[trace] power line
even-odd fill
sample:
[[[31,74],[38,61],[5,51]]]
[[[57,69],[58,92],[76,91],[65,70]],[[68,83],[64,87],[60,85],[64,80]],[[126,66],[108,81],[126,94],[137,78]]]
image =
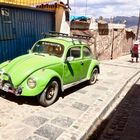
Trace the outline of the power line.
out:
[[[140,23],[140,9],[139,12],[139,16],[138,23],[136,36],[136,41],[138,39],[139,35]]]
[[[85,12],[85,17],[87,14],[87,0],[86,1],[86,5]]]
[[[76,13],[76,0],[74,0],[74,16]]]

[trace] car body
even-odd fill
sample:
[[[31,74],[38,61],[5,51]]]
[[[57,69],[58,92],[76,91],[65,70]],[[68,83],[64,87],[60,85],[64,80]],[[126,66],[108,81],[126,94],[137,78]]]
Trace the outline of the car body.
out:
[[[77,39],[68,38],[64,37],[50,37],[48,38],[44,38],[36,42],[31,49],[28,54],[23,55],[16,58],[10,61],[3,62],[0,66],[0,89],[14,94],[18,96],[37,96],[40,104],[44,106],[48,106],[55,102],[57,98],[59,93],[70,87],[80,83],[87,80],[90,84],[94,84],[97,79],[97,75],[99,72],[99,63],[93,56],[90,48],[84,43]]]

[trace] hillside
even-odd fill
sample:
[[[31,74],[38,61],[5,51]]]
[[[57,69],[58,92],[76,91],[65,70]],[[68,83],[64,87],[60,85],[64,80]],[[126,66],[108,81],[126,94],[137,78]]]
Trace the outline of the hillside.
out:
[[[123,16],[117,16],[113,18],[113,23],[124,23],[125,21],[126,27],[128,27],[137,26],[138,24],[138,17],[134,16],[129,17]],[[110,22],[110,19],[109,18],[105,18],[106,21],[109,22]]]

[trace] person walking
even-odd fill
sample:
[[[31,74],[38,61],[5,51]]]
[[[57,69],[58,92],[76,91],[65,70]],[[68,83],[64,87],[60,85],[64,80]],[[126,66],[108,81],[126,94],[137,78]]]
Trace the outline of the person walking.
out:
[[[139,48],[139,41],[138,40],[136,41],[135,42],[131,49],[131,62],[133,63],[134,62],[134,58],[136,58],[136,62],[138,62],[139,54],[139,50],[138,52]]]

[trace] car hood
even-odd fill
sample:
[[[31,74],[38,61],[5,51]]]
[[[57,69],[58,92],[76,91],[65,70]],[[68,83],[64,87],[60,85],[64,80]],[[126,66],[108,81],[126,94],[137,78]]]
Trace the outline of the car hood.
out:
[[[14,86],[18,86],[21,82],[34,72],[40,69],[45,67],[45,68],[49,66],[54,65],[61,62],[61,59],[54,56],[45,55],[37,54],[27,54],[29,55],[24,55],[16,58],[9,63],[4,69],[4,71],[10,75],[12,80],[12,84],[13,82]]]

